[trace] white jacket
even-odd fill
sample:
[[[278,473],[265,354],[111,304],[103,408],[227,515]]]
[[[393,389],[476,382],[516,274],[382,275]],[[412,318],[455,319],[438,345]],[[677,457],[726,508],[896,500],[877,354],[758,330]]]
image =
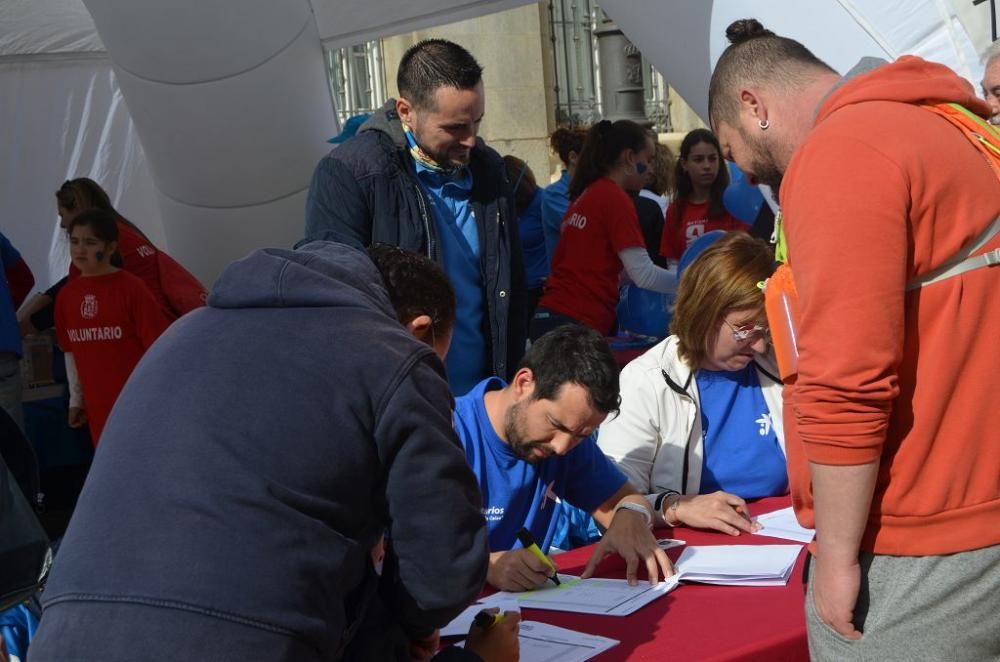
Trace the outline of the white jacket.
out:
[[[670,336],[628,364],[621,373],[621,413],[600,425],[598,444],[604,453],[615,462],[635,487],[654,503],[658,495],[668,489],[687,494],[699,494],[704,452],[704,443],[699,406],[699,395],[692,370],[678,355],[678,342],[676,336]],[[779,444],[784,452],[784,439],[782,417],[782,385],[775,377],[778,371],[770,356],[758,354],[755,363],[763,394]]]

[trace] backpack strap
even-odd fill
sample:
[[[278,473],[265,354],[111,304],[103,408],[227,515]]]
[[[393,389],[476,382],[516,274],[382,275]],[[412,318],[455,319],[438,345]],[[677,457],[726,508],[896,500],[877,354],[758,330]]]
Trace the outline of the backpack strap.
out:
[[[979,250],[993,239],[1000,231],[1000,217],[997,217],[977,239],[974,243],[965,247],[950,260],[937,269],[907,283],[906,290],[910,291],[924,287],[982,267],[995,266],[1000,263],[1000,248],[994,249],[982,254],[971,257],[969,256]]]

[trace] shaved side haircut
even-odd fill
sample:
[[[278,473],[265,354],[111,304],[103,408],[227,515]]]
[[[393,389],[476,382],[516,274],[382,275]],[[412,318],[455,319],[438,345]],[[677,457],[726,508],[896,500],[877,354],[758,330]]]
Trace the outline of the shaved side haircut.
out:
[[[736,90],[739,85],[750,84],[786,83],[793,86],[803,80],[804,73],[817,69],[832,73],[837,73],[798,41],[779,36],[767,29],[756,19],[742,19],[732,23],[727,29],[726,34],[731,44],[724,52],[715,67],[709,89],[709,117],[711,126],[717,127],[721,122],[736,127],[739,109]]]

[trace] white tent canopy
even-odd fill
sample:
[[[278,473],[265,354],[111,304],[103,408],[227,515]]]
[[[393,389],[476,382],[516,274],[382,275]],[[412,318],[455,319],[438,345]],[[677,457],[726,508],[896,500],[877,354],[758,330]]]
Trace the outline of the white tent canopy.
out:
[[[225,0],[131,1],[85,0],[10,0],[0,6],[0,186],[5,204],[1,228],[25,256],[43,287],[66,272],[65,241],[58,229],[53,193],[66,178],[88,175],[109,190],[116,207],[205,281],[210,283],[228,262],[264,245],[290,245],[300,238],[310,174],[338,128],[324,66],[323,50],[529,4],[523,0],[411,0],[405,4],[375,0],[247,0],[238,4]],[[909,52],[947,64],[976,84],[981,76],[981,55],[988,44],[988,4],[973,7],[967,0],[915,0],[905,3],[848,0],[752,2],[745,0],[602,0],[601,4],[664,76],[703,115],[711,66],[725,48],[724,27],[734,19],[754,15],[776,32],[797,38],[842,72],[865,54],[891,58]]]

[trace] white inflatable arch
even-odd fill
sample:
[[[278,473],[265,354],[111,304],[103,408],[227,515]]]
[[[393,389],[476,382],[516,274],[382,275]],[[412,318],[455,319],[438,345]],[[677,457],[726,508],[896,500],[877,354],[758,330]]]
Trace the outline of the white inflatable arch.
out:
[[[0,187],[4,201],[0,227],[26,257],[43,288],[65,272],[64,241],[57,227],[53,192],[67,177],[90,176],[106,187],[120,210],[209,284],[226,264],[261,245],[292,245],[302,233],[304,203],[312,169],[338,128],[324,66],[323,50],[524,5],[525,0],[409,0],[404,4],[383,0],[178,0],[166,3],[154,0],[8,0],[0,6]],[[725,47],[724,28],[732,20],[753,15],[776,32],[797,38],[837,69],[844,70],[864,54],[892,58],[908,52],[945,63],[978,85],[982,70],[981,55],[989,44],[987,3],[974,7],[966,0],[913,0],[907,3],[849,0],[751,2],[747,0],[602,0],[601,6],[695,109],[704,115],[711,67]]]

